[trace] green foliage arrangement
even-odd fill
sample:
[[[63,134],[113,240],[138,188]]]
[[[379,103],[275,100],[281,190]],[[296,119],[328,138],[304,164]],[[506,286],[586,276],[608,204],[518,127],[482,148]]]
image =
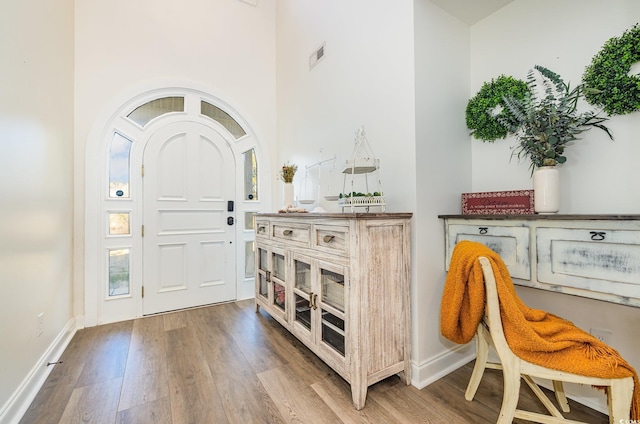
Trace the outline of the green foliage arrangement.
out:
[[[585,92],[585,99],[592,105],[602,107],[604,111],[610,115],[625,114],[640,110],[640,77],[636,75],[628,75],[632,65],[640,61],[640,26],[636,25],[623,33],[622,37],[609,39],[600,51],[593,58],[591,63],[586,69],[583,75],[583,84],[592,90]]]
[[[382,193],[377,191],[372,193],[367,193],[357,192],[353,192],[344,194],[340,192],[339,197],[340,199],[344,198],[357,197],[371,197],[382,196]]]
[[[500,123],[499,119],[506,119],[510,113],[505,106],[504,97],[509,96],[519,99],[523,99],[528,90],[527,84],[523,81],[514,78],[510,76],[500,75],[499,77],[483,84],[477,95],[470,99],[467,105],[466,112],[466,122],[467,126],[471,131],[471,135],[475,138],[490,142],[507,137],[507,128]]]
[[[577,112],[578,99],[584,95],[585,88],[582,84],[572,89],[559,75],[544,67],[537,65],[528,72],[527,83],[529,89],[523,100],[512,96],[506,96],[504,102],[511,115],[496,118],[511,132],[515,134],[518,143],[513,152],[518,158],[527,157],[531,160],[531,172],[537,167],[552,166],[566,162],[564,151],[568,143],[577,140],[577,135],[590,129],[596,127],[606,132],[609,137],[613,138],[608,128],[603,124],[608,118],[602,117],[595,111]],[[538,79],[541,79],[542,93],[538,89]]]

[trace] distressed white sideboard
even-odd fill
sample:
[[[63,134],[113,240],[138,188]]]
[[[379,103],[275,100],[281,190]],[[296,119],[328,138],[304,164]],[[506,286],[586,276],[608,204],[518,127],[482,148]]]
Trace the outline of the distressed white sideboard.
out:
[[[470,240],[482,243],[500,254],[508,268],[515,284],[607,301],[636,307],[640,307],[640,215],[439,215],[445,224],[446,262],[445,266],[448,271],[452,251],[456,243],[462,240]]]
[[[399,374],[406,384],[411,384],[411,319],[410,304],[411,246],[410,213],[290,213],[284,214],[257,214],[255,219],[256,237],[256,307],[261,307],[331,367],[351,385],[353,404],[357,410],[364,408],[368,387],[389,376]]]

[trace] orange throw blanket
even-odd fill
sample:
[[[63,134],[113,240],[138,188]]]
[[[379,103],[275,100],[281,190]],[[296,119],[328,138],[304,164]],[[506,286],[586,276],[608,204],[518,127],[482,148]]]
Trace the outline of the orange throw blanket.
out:
[[[581,375],[604,378],[619,378],[632,376],[634,380],[634,389],[630,416],[632,420],[640,420],[640,384],[637,373],[620,355],[617,351],[580,329],[570,322],[547,312],[527,307],[516,294],[510,275],[500,256],[480,243],[468,241],[461,241],[455,246],[444,288],[441,306],[441,334],[451,341],[461,344],[471,341],[484,314],[485,290],[482,269],[478,259],[482,255],[488,258],[495,275],[502,322],[507,343],[515,355],[529,362],[549,368]]]

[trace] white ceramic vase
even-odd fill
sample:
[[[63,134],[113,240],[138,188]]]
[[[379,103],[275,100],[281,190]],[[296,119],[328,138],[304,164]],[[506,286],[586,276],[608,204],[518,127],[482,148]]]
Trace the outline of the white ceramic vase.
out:
[[[534,209],[536,213],[543,214],[553,214],[559,211],[560,202],[559,181],[559,172],[554,165],[535,168],[533,176],[534,198]]]
[[[285,182],[284,185],[284,204],[285,206],[290,205],[294,206],[294,190],[293,183]]]

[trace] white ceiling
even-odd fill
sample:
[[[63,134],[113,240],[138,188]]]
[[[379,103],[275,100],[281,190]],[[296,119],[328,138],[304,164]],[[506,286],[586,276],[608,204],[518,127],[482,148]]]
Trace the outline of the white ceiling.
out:
[[[435,4],[447,12],[468,24],[472,25],[512,2],[514,0],[430,0]]]

